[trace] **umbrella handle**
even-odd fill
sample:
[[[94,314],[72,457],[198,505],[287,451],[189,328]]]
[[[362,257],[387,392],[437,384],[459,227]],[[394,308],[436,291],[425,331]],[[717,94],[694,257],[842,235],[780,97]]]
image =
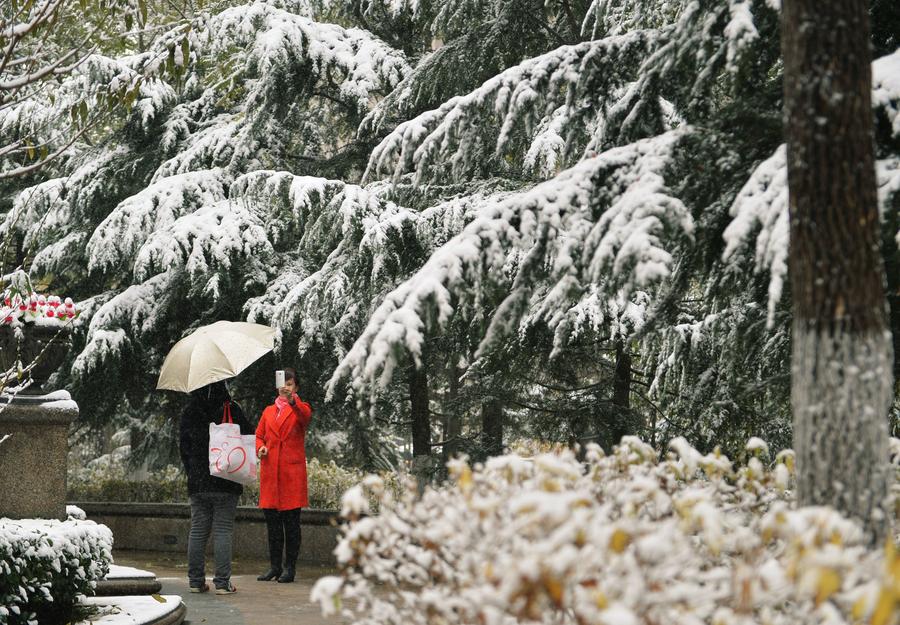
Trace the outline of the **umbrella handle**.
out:
[[[231,402],[227,400],[224,404],[222,423],[233,423],[231,409]]]

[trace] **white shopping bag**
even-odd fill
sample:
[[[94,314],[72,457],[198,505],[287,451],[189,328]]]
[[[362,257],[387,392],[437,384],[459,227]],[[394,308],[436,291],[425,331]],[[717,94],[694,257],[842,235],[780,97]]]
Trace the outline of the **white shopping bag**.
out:
[[[257,457],[255,451],[255,435],[241,435],[239,425],[233,423],[231,413],[230,402],[226,402],[223,417],[221,424],[211,423],[209,427],[209,465],[210,475],[243,484],[254,483],[257,479]]]

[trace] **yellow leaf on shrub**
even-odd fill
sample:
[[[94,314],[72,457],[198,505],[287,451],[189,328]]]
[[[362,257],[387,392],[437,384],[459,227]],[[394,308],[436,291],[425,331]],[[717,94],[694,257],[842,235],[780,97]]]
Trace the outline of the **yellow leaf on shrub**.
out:
[[[628,533],[618,527],[610,537],[609,548],[616,553],[622,553],[627,547],[630,542],[631,537]]]
[[[851,615],[854,621],[861,621],[866,612],[867,606],[866,596],[862,595],[853,605],[851,611]]]
[[[562,606],[563,592],[563,584],[555,576],[545,575],[543,581],[545,591],[550,598],[557,607]]]
[[[818,580],[817,585],[816,605],[820,605],[840,589],[841,583],[841,579],[837,572],[830,568],[826,568],[821,570]]]
[[[896,598],[891,590],[887,588],[883,588],[880,593],[873,612],[871,621],[871,625],[887,625],[889,622],[893,613],[896,602]]]
[[[594,598],[595,604],[598,609],[603,610],[608,607],[608,600],[605,594],[602,591],[598,590],[594,594]]]
[[[472,486],[473,482],[471,469],[467,466],[465,466],[459,475],[458,479],[458,483],[462,491],[466,491]]]

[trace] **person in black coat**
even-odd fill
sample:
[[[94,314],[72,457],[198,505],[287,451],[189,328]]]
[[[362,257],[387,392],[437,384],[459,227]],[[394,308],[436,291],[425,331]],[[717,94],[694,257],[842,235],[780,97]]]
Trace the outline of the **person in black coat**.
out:
[[[189,401],[180,418],[180,454],[187,477],[188,491],[191,507],[191,526],[188,543],[188,578],[191,592],[204,592],[210,589],[205,578],[205,551],[209,535],[213,535],[215,559],[215,576],[213,580],[217,594],[229,594],[237,591],[230,580],[234,521],[237,504],[243,488],[241,484],[210,475],[209,466],[209,424],[222,422],[226,404],[229,403],[233,422],[239,425],[242,434],[250,434],[254,431],[239,405],[232,401],[225,382],[217,382],[191,392]]]

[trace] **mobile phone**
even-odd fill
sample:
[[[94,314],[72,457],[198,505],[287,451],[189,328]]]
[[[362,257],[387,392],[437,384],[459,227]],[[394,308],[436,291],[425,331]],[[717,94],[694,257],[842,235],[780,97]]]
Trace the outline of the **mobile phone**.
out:
[[[285,370],[277,370],[275,373],[275,386],[279,389],[285,386],[286,381],[285,380]]]

